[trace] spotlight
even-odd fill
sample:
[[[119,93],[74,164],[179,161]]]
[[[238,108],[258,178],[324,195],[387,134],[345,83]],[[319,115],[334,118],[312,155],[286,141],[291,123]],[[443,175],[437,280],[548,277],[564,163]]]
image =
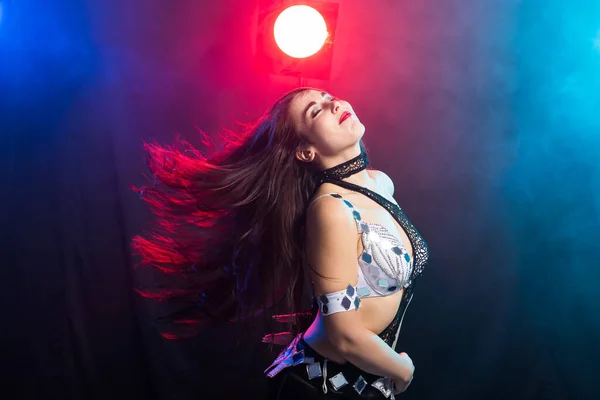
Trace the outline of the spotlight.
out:
[[[279,48],[288,55],[295,58],[305,58],[311,56],[320,50],[328,36],[327,27],[324,19],[318,11],[311,7],[304,5],[290,6],[278,15],[274,25],[274,38]]]
[[[339,4],[331,1],[307,0],[260,0],[259,5],[256,45],[255,65],[257,72],[317,79],[328,80],[330,76]]]

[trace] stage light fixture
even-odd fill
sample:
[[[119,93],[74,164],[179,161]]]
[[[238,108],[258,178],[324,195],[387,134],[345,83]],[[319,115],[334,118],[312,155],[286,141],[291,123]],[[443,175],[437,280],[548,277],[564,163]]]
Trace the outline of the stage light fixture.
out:
[[[330,76],[332,63],[339,4],[333,1],[313,0],[260,0],[259,4],[256,43],[255,68],[257,72],[324,80],[328,80]]]
[[[321,49],[328,36],[327,27],[324,19],[318,11],[311,7],[304,5],[297,5],[288,8],[281,12],[277,18],[274,25],[274,38],[279,48],[288,55],[295,58],[305,58],[313,55]]]

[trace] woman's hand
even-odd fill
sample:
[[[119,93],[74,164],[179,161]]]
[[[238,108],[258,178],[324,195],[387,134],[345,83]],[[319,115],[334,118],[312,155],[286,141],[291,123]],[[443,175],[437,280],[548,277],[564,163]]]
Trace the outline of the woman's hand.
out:
[[[395,385],[395,390],[394,394],[399,394],[407,390],[408,387],[412,381],[414,372],[414,365],[411,358],[407,354],[403,352],[399,354],[406,359],[410,365],[410,377],[407,381],[406,378],[397,378],[393,379],[394,387]]]

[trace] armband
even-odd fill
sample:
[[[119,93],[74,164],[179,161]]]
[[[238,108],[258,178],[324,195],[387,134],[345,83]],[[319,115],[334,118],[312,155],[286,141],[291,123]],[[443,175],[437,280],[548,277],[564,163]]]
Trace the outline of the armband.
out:
[[[344,290],[336,292],[317,296],[317,302],[320,310],[323,315],[328,315],[340,312],[350,311],[354,309],[358,310],[360,302],[356,288],[349,284],[348,287]]]

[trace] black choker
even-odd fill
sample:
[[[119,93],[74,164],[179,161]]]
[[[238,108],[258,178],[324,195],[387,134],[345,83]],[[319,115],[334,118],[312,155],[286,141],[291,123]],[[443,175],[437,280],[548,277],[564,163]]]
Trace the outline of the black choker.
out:
[[[364,150],[361,154],[352,159],[345,162],[337,165],[333,167],[317,172],[318,182],[321,183],[327,179],[340,180],[346,178],[354,174],[367,168],[369,162],[367,154]]]

